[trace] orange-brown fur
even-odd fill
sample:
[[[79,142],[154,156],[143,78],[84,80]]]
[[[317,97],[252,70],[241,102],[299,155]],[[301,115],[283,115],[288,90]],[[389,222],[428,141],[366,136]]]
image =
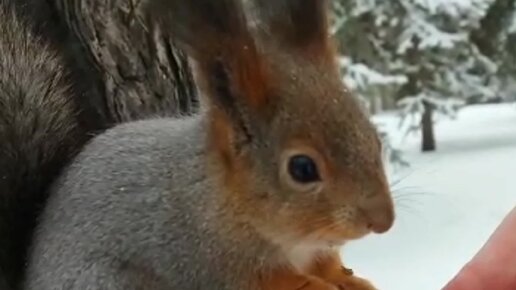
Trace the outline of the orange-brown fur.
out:
[[[374,286],[366,280],[353,275],[352,271],[343,267],[338,252],[329,252],[315,260],[312,265],[311,264],[304,275],[286,268],[279,268],[272,273],[260,277],[261,286],[263,290],[269,290],[273,289],[278,290],[334,290],[340,289],[363,290],[375,290]]]
[[[229,10],[227,23],[214,23],[203,27],[195,16],[184,20],[190,23],[190,31],[173,16],[171,22],[164,21],[178,37],[195,61],[197,82],[207,98],[207,106],[209,163],[216,163],[209,174],[220,175],[221,203],[228,216],[254,228],[274,245],[286,249],[294,245],[313,242],[331,245],[362,237],[370,231],[383,232],[391,227],[394,215],[386,179],[382,166],[380,144],[374,129],[356,101],[342,83],[336,64],[335,50],[328,33],[326,1],[318,0],[297,1],[293,0],[255,0],[257,14],[266,25],[253,32],[246,28],[242,15]],[[314,255],[304,270],[279,263],[272,269],[264,269],[257,278],[262,290],[324,290],[339,289],[356,290],[375,289],[371,284],[344,271],[338,253],[329,247]],[[290,150],[302,151],[314,159],[321,171],[324,183],[316,198],[308,194],[291,197],[292,190],[283,184],[274,184],[276,179],[282,179],[265,160],[272,159],[283,162],[278,151],[285,152]],[[184,8],[175,1],[158,1],[170,11]],[[247,233],[230,231],[231,239],[243,239]],[[225,97],[232,97],[231,106]],[[236,1],[223,1],[225,5]],[[192,1],[207,4],[208,1]]]
[[[352,271],[343,267],[339,253],[336,251],[332,251],[326,255],[317,259],[310,267],[307,272],[318,277],[334,285],[337,285],[343,289],[364,290],[370,290],[375,289],[373,285],[366,280],[354,276]]]
[[[297,273],[289,269],[281,268],[273,273],[266,276],[260,277],[259,282],[262,290],[333,290],[337,290],[336,285],[333,285],[326,281],[316,276],[312,275],[305,275]]]

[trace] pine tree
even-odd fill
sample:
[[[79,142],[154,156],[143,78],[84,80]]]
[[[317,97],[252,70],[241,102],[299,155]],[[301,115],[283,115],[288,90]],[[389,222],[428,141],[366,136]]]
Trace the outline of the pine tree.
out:
[[[422,140],[421,147],[422,151],[434,151],[436,147],[434,124],[437,115],[455,117],[457,111],[467,100],[491,98],[497,96],[500,80],[497,75],[498,67],[496,63],[481,53],[476,44],[470,40],[471,33],[476,29],[489,6],[491,0],[456,1],[452,0],[394,0],[390,1],[372,0],[341,1],[334,5],[337,16],[334,29],[340,40],[342,52],[351,59],[347,63],[364,65],[370,70],[387,77],[382,79],[392,80],[391,85],[398,85],[395,90],[384,90],[400,107],[401,126],[409,132],[421,131]],[[353,66],[348,66],[348,71],[353,71]],[[359,91],[368,91],[359,87]],[[411,124],[409,120],[418,120]]]

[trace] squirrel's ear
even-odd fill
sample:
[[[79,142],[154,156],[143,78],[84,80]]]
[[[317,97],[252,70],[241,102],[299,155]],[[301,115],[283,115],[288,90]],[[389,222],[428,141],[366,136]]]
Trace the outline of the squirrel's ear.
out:
[[[267,85],[263,59],[259,55],[255,42],[248,29],[245,14],[240,0],[147,0],[147,10],[152,22],[157,23],[164,32],[170,34],[180,48],[184,49],[195,61],[196,75],[203,90],[213,105],[218,106],[233,117],[246,113],[253,114],[267,103]],[[239,116],[245,119],[247,116]]]
[[[331,49],[328,24],[328,0],[253,0],[255,10],[261,20],[268,29],[270,34],[278,39],[282,45],[292,49],[296,49],[312,53],[316,55],[326,55]]]

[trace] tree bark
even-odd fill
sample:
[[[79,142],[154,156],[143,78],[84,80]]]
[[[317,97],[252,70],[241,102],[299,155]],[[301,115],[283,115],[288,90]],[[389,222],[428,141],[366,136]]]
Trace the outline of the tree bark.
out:
[[[99,88],[104,97],[109,115],[116,121],[126,121],[154,115],[174,115],[191,111],[193,107],[192,97],[195,93],[191,75],[186,58],[182,52],[175,48],[171,40],[158,30],[154,30],[156,26],[145,22],[141,9],[140,0],[55,0],[59,15],[65,20],[67,25],[80,40],[85,49],[85,56],[96,69],[98,76],[102,81]]]
[[[422,139],[421,148],[422,152],[430,152],[436,150],[436,144],[434,132],[433,113],[434,110],[433,105],[426,101],[423,101],[423,105],[424,109],[421,120],[421,127]]]
[[[194,112],[199,105],[191,71],[185,54],[174,46],[173,41],[155,26],[148,22],[143,15],[141,0],[17,0],[22,14],[29,17],[34,26],[35,32],[51,43],[65,58],[74,84],[73,88],[81,95],[85,115],[89,117],[83,121],[100,130],[110,127],[117,123],[155,116],[174,116]]]

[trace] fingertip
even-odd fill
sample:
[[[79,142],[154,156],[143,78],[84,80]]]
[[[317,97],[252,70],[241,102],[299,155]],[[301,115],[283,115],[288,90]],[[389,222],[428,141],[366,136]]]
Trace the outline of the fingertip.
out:
[[[516,208],[514,208],[506,217],[494,232],[486,243],[467,265],[464,266],[453,280],[444,287],[443,290],[512,290],[516,289]]]
[[[458,275],[453,278],[442,290],[484,290],[482,283],[482,279],[477,270],[469,263],[465,267],[460,270]]]

